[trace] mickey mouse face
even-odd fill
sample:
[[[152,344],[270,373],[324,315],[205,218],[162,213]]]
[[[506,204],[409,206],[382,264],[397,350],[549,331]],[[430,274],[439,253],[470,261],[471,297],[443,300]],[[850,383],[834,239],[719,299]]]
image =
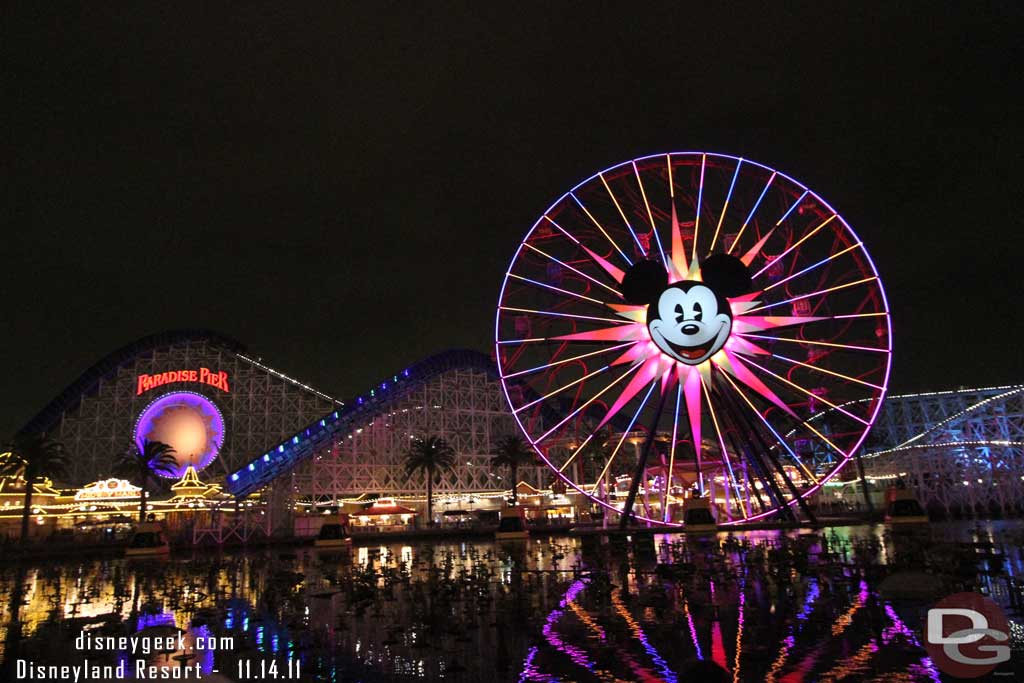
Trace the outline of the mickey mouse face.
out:
[[[732,326],[732,315],[727,302],[707,286],[699,282],[688,281],[675,284],[664,290],[648,310],[648,327],[652,340],[664,353],[685,364],[697,365],[705,361],[722,348],[729,336]]]
[[[646,258],[634,264],[626,274],[620,285],[620,290],[627,302],[634,304],[647,304],[647,324],[652,340],[663,353],[686,365],[699,365],[719,351],[727,341],[732,329],[732,312],[727,298],[751,291],[751,279],[745,264],[738,258],[723,254],[716,254],[707,258],[701,265],[701,281],[689,280],[668,285],[668,275],[662,263]]]

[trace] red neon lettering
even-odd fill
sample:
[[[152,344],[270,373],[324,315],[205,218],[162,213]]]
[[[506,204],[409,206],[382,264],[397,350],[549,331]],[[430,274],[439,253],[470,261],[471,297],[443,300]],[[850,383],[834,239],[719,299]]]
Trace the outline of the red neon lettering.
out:
[[[199,370],[185,370],[167,371],[153,375],[141,374],[137,376],[137,395],[140,395],[154,388],[167,384],[181,382],[193,382],[206,384],[217,388],[225,392],[230,392],[227,371],[213,371],[202,366]]]

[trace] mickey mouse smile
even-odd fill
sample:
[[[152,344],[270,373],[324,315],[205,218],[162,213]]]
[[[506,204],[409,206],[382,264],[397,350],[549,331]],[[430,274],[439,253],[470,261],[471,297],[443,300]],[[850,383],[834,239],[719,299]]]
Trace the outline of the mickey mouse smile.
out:
[[[713,338],[706,343],[695,346],[687,346],[673,343],[666,339],[659,333],[652,333],[652,339],[658,347],[664,350],[667,345],[670,354],[682,359],[693,361],[705,356],[713,355],[709,352],[716,345],[717,337]]]
[[[732,315],[727,302],[701,282],[687,281],[675,284],[665,289],[648,310],[648,327],[652,340],[662,352],[685,364],[694,365],[702,363],[724,346],[732,328]]]

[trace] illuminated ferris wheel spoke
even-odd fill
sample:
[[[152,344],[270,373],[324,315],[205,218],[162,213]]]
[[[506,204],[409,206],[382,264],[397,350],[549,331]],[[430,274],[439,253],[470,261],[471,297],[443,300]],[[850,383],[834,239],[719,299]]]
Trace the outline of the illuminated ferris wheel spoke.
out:
[[[547,258],[553,262],[575,273],[597,285],[613,293],[616,297],[621,298],[621,293],[606,284],[601,282],[566,263],[548,254],[542,250],[528,243],[524,243],[525,247]]]
[[[677,209],[673,200],[671,208],[671,261],[669,265],[670,282],[683,280],[688,278],[690,268],[686,258],[682,235],[678,219]]]
[[[495,344],[502,345],[510,345],[517,344],[515,345],[540,342],[550,342],[555,340],[552,338],[547,338],[542,337],[538,338],[523,338],[519,339],[497,340]]]
[[[535,315],[544,316],[566,318],[591,321],[604,322],[619,325],[630,325],[629,321],[612,319],[600,317],[541,310],[510,307],[502,307],[504,310]]]
[[[725,444],[718,422],[710,392],[707,386],[704,386],[704,393],[717,440],[720,448],[720,458],[723,464],[723,473],[726,480],[726,490],[728,493],[728,483],[731,481],[734,493],[742,515],[745,520],[748,516],[746,508],[743,504],[745,497],[741,492],[740,488],[732,467],[728,450]]]
[[[812,426],[809,421],[805,421],[802,425],[813,433],[839,455],[845,460],[850,456],[837,446],[829,439],[827,437]],[[816,485],[818,483],[816,479],[815,481]]]
[[[610,307],[610,304],[584,295],[573,292],[515,274],[510,273],[508,277],[539,287],[563,294],[606,308]]]
[[[678,432],[679,416],[682,399],[682,384],[678,382],[675,409],[673,415],[673,425],[670,446],[668,474],[664,485],[663,506],[663,521],[669,521],[670,511],[668,505],[668,499],[670,495],[674,473],[675,457],[678,439]]]
[[[708,256],[714,251],[724,218],[726,214],[740,170],[743,162],[741,157],[737,163],[732,178],[727,195],[722,207],[710,247],[707,253]]]
[[[590,433],[580,445],[574,449],[573,453],[570,456],[557,470],[560,473],[564,472],[576,458],[599,433],[598,430]],[[599,476],[597,481],[601,480]]]
[[[858,313],[852,314],[833,315],[832,318],[837,319],[862,318],[871,317],[888,317],[888,311],[883,311],[879,312]]]
[[[575,409],[553,427],[535,440],[535,444],[539,443],[555,432],[585,409],[596,401],[605,393],[635,371],[638,367],[627,367],[625,371],[621,375],[599,392]]]
[[[766,461],[769,449],[760,437],[754,426],[745,415],[742,408],[735,399],[731,397],[724,386],[720,396],[722,403],[722,409],[735,427],[729,431],[729,439],[736,453],[743,453],[750,468],[745,472],[747,485],[748,497],[756,502],[762,513],[769,511],[781,511],[786,508],[785,497],[782,493],[777,480]],[[756,480],[752,485],[749,476],[751,469]],[[755,445],[753,440],[755,436],[761,445]],[[744,446],[738,442],[742,434]],[[768,496],[768,501],[763,500],[762,493]],[[754,497],[749,497],[750,492],[754,493]],[[759,481],[761,486],[756,486]]]
[[[571,357],[557,360],[549,363],[513,373],[503,376],[502,379],[507,379],[515,377],[534,373],[540,371],[550,369],[560,365],[580,360],[620,349],[632,345],[632,341],[624,343]]]
[[[742,360],[735,354],[726,349],[724,352],[725,358],[721,364],[721,369],[753,390],[792,417],[796,417],[790,406],[778,396],[766,385],[747,367],[746,362]]]
[[[560,473],[564,472],[575,459],[579,453],[583,451],[589,443],[595,437],[596,432],[591,432],[579,446],[575,448],[570,456],[557,470]]]
[[[696,260],[697,256],[700,218],[703,199],[703,194],[706,164],[706,154],[701,154],[701,168],[699,180],[696,206],[694,227],[693,240],[690,261]]]
[[[513,412],[517,413],[527,409],[567,389],[608,370],[613,366],[607,365],[565,385],[518,408]]]
[[[773,378],[788,385],[814,400],[819,401],[833,408],[852,419],[866,426],[870,426],[869,422],[853,414],[834,404],[822,396],[816,395],[811,391],[769,370],[749,359],[746,360],[748,364],[759,369]]]
[[[782,447],[799,466],[804,472],[807,477],[817,484],[818,480],[789,446],[784,439],[771,425],[735,382],[729,377],[723,373],[726,379],[750,410],[773,435]],[[780,467],[780,472],[790,485],[795,489],[788,477]],[[770,452],[765,454],[772,458],[773,457]],[[794,496],[799,498],[798,493]]]
[[[761,193],[747,217],[742,224],[740,229],[729,248],[725,251],[729,255],[736,246],[761,203],[768,191],[777,175],[777,172],[772,172],[770,177]]]
[[[735,315],[735,319],[733,328],[736,335],[743,338],[752,337],[756,332],[774,331],[806,325],[811,323],[830,320],[833,316],[752,316],[747,313],[740,313]],[[758,302],[748,302],[752,306]]]
[[[808,240],[833,221],[838,215],[833,213],[829,218],[826,219],[778,255],[767,262],[760,270],[753,274],[753,279],[757,278],[776,263],[802,244]]]
[[[777,302],[760,306],[749,310],[748,314],[801,300],[845,289],[877,280],[877,277],[870,277],[805,294],[801,295]]]
[[[744,482],[743,489],[746,495],[739,500],[747,505],[745,517],[749,517],[753,511],[752,503],[756,504],[761,514],[771,512],[773,507],[770,501],[766,502],[762,495],[762,489],[757,486],[757,482],[763,483],[763,492],[771,497],[772,493],[768,482],[764,480],[762,473],[762,466],[755,457],[746,456],[743,446],[739,443],[736,430],[732,429],[727,434],[723,434],[737,455],[737,463],[743,465]],[[726,418],[730,412],[729,406],[723,404],[721,408]],[[740,461],[739,454],[744,454],[744,458]],[[751,476],[751,470],[753,470],[753,480]]]
[[[884,292],[866,248],[848,225],[817,195],[780,172],[734,157],[698,152],[639,158],[592,176],[558,200],[541,218],[551,229],[535,238],[532,229],[513,257],[499,303],[495,339],[500,374],[515,417],[539,455],[558,476],[622,519],[674,527],[672,486],[677,476],[694,483],[696,495],[722,514],[719,524],[741,523],[797,508],[810,517],[805,498],[843,467],[876,418],[889,374],[891,341]],[[671,443],[656,471],[665,475],[662,495],[638,492],[647,469],[642,455],[628,466],[631,502],[642,501],[635,509],[619,509],[609,498],[607,477],[623,462],[618,456],[628,438],[643,447],[667,440]],[[695,458],[680,460],[680,424],[688,427]],[[804,463],[803,440],[821,445],[825,460]],[[836,424],[796,415],[803,407],[819,406]],[[671,426],[655,423],[655,403],[672,412]],[[600,453],[597,467],[579,467],[582,452]],[[657,220],[669,216],[669,239],[662,242]],[[680,210],[695,212],[693,224],[679,225]],[[635,241],[627,254],[614,240]],[[650,426],[640,444],[638,420]],[[553,239],[557,247],[541,248],[539,239]],[[742,207],[746,218],[739,224],[736,207]],[[806,206],[814,213],[793,219]],[[570,353],[566,344],[587,345]],[[713,427],[705,444],[700,433]],[[766,253],[777,243],[779,256]],[[579,422],[593,413],[595,423]]]
[[[683,395],[690,428],[691,439],[694,446],[699,490],[703,495],[703,476],[700,468],[701,462],[700,452],[702,448],[701,417],[701,397],[704,387],[700,373],[692,370],[682,383]]]
[[[752,248],[750,248],[742,258],[743,262],[748,266],[760,255],[763,248],[768,240],[780,227],[790,214],[794,210],[801,204],[809,191],[804,191],[789,207],[774,225],[774,226],[765,233]]]
[[[778,354],[772,353],[772,357],[810,370],[830,375],[846,381],[852,382],[863,385],[876,390],[881,390],[881,386],[867,381],[824,368],[794,360]]]
[[[605,238],[623,258],[623,260],[633,266],[633,261],[618,245],[611,237],[601,224],[580,200],[580,198],[569,192],[569,197],[580,207],[597,229],[599,229]]]
[[[545,214],[541,217],[546,220],[554,227],[559,231],[568,239],[572,242],[577,245],[581,244],[580,240],[568,232],[558,223],[548,215]]]
[[[653,235],[663,264],[667,267],[668,263],[660,239],[659,235],[641,178],[635,162],[633,160],[632,165],[634,172],[643,200],[650,223],[651,229]]]
[[[657,435],[658,428],[668,393],[663,387],[643,446],[639,455],[624,505],[620,519],[620,525],[624,530],[633,516],[633,509],[641,480],[643,479],[651,449]]]
[[[557,228],[579,248],[584,251],[589,258],[617,283],[621,283],[625,273],[620,269],[613,265],[597,253],[592,250],[567,232],[559,225],[545,214],[544,218]]]
[[[596,427],[600,429],[611,420],[646,386],[649,381],[656,381],[663,376],[659,369],[658,360],[649,360],[637,365],[638,372],[608,409],[605,415]]]
[[[810,192],[808,190],[804,190],[798,197],[789,207],[779,220],[774,224],[778,228],[789,216],[800,205]]]
[[[623,222],[632,236],[637,247],[641,254],[646,258],[649,254],[648,250],[642,244],[631,223],[626,216],[619,203],[617,198],[611,189],[602,172],[599,177],[607,193],[611,199],[619,214]]]
[[[816,263],[786,277],[764,288],[765,292],[792,280],[800,276],[812,271],[861,246],[860,241],[821,260]]]
[[[601,482],[604,478],[615,459],[621,447],[628,435],[632,430],[635,423],[646,404],[651,394],[658,385],[660,380],[656,379],[651,383],[650,388],[634,414],[627,428],[623,431],[621,436],[604,467],[596,479],[596,482]]]

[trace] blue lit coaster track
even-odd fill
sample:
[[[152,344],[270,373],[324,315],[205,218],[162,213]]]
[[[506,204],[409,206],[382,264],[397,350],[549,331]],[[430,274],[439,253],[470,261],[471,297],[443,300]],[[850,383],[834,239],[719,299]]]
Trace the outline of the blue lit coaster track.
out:
[[[272,447],[227,477],[225,489],[235,497],[244,497],[271,483],[274,479],[289,472],[312,455],[325,449],[383,410],[385,405],[403,397],[416,388],[449,371],[460,369],[476,369],[497,380],[497,370],[493,360],[485,354],[476,351],[459,349],[442,352],[418,362],[380,382],[372,390],[343,403],[342,407],[314,421],[292,436]]]

